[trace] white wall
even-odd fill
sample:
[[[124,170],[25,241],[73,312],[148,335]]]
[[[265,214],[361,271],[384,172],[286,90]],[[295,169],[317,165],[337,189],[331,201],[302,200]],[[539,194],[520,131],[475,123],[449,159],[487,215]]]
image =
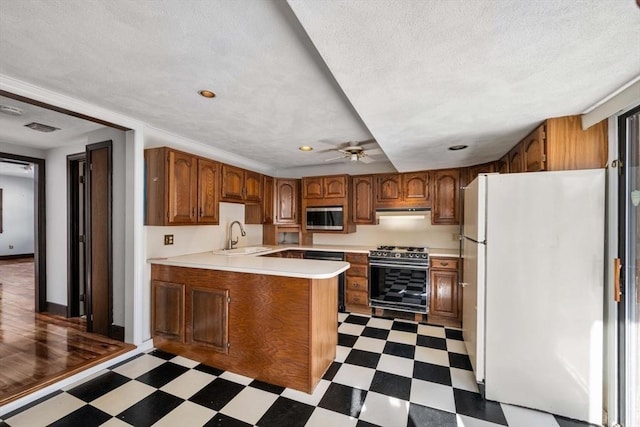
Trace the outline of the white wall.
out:
[[[45,151],[35,148],[12,144],[0,141],[0,153],[6,153],[36,158],[45,158]]]
[[[33,254],[34,250],[34,181],[32,177],[19,177],[7,175],[0,175],[0,189],[2,189],[2,198],[3,204],[2,219],[3,231],[0,235],[0,256],[10,255]],[[11,244],[14,249],[9,249]]]
[[[458,249],[459,243],[457,237],[459,233],[459,225],[431,225],[431,211],[418,213],[424,216],[424,220],[414,216],[406,219],[388,217],[380,220],[378,225],[357,225],[357,232],[347,234],[319,233],[313,234],[313,244],[321,244],[354,245],[374,246],[383,244],[388,245],[419,246],[426,246],[431,248],[448,249]]]
[[[125,132],[116,129],[104,128],[86,134],[86,144],[81,144],[56,148],[46,151],[46,216],[47,230],[46,234],[47,262],[47,301],[67,306],[67,240],[68,236],[67,221],[67,155],[85,152],[87,144],[112,140],[113,186],[113,295],[113,323],[124,327],[125,285],[125,205],[126,173]]]

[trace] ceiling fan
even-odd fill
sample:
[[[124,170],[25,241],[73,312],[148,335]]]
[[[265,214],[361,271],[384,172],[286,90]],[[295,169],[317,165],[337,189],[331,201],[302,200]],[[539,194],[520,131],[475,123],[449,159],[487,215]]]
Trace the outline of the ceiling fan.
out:
[[[383,154],[383,151],[379,148],[374,148],[365,150],[364,146],[368,143],[375,142],[374,140],[368,140],[364,141],[351,141],[334,150],[343,154],[338,157],[327,159],[324,161],[333,161],[337,160],[348,159],[353,162],[370,163],[376,161],[369,156]]]

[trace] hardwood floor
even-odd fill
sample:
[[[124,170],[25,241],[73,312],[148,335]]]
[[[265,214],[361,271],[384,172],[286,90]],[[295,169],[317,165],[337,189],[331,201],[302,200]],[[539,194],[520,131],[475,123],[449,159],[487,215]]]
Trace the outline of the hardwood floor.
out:
[[[34,313],[34,259],[0,260],[0,406],[76,373],[135,348],[134,346],[95,334],[87,333],[85,321],[79,318],[68,319],[64,317],[43,313]]]

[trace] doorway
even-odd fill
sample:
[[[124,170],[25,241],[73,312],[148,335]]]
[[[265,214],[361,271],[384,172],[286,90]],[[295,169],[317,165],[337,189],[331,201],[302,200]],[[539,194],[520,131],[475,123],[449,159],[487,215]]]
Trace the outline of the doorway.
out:
[[[640,138],[640,105],[619,117],[618,122],[619,159],[622,171],[619,183],[619,246],[618,250],[620,263],[619,271],[615,273],[619,281],[619,364],[620,368],[619,383],[619,410],[621,424],[628,426],[640,425],[640,285],[639,281],[640,271]]]
[[[86,216],[85,207],[85,175],[86,153],[79,153],[67,156],[67,187],[68,203],[67,207],[68,217],[68,294],[67,317],[80,317],[86,314],[85,304],[86,286],[85,263],[85,220]]]
[[[46,294],[46,237],[45,206],[45,160],[31,157],[7,153],[0,153],[0,160],[27,165],[33,165],[33,183],[34,189],[33,193],[34,235],[33,249],[34,257],[34,311],[40,313],[48,310]]]

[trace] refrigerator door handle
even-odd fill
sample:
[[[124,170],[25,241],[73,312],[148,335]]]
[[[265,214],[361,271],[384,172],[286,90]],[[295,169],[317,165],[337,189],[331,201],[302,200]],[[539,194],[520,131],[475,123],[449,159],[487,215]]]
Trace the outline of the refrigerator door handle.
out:
[[[478,241],[467,236],[462,236],[463,238],[475,243],[480,244],[485,244],[486,246],[486,240],[480,241]]]
[[[463,287],[463,288],[469,285],[469,283],[465,282],[459,282],[459,285]]]

